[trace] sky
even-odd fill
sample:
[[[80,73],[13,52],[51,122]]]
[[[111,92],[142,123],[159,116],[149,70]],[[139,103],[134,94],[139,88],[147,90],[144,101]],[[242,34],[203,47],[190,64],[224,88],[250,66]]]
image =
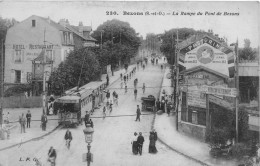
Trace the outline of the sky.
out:
[[[225,37],[228,39],[228,43],[233,43],[238,39],[239,43],[239,47],[243,47],[244,41],[242,41],[246,38],[250,39],[252,47],[259,47],[260,11],[259,2],[201,2],[181,1],[177,2],[163,1],[145,1],[141,2],[133,1],[130,2],[122,1],[111,2],[107,1],[67,1],[63,2],[59,0],[53,1],[6,1],[2,0],[0,3],[0,16],[4,18],[14,18],[19,21],[26,19],[32,15],[36,15],[44,17],[49,17],[56,22],[63,18],[67,19],[73,25],[78,25],[79,21],[83,21],[83,25],[90,26],[91,24],[94,31],[99,25],[108,20],[117,19],[128,22],[136,31],[136,32],[145,37],[147,33],[162,33],[173,28],[193,28],[196,30],[200,30],[208,31],[208,29],[212,29],[215,34],[219,34],[220,37]],[[124,11],[129,12],[138,12],[144,15],[123,15]],[[181,15],[181,12],[190,13],[194,13],[194,15]],[[224,15],[224,12],[231,13],[236,13],[239,15]],[[117,15],[110,14],[110,12],[115,13],[115,11]],[[211,13],[214,15],[209,15],[205,13]],[[151,15],[146,15],[147,11]],[[157,15],[152,15],[155,11]],[[198,15],[200,11],[201,15]],[[218,11],[220,15],[217,15]]]

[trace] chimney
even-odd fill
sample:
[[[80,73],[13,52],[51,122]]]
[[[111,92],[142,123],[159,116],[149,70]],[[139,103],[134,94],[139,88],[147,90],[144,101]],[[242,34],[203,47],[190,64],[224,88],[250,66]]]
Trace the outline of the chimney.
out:
[[[59,24],[63,26],[64,28],[66,25],[66,20],[64,19],[60,19]]]
[[[79,33],[82,37],[83,35],[83,24],[80,20],[79,24],[78,29],[79,27]]]

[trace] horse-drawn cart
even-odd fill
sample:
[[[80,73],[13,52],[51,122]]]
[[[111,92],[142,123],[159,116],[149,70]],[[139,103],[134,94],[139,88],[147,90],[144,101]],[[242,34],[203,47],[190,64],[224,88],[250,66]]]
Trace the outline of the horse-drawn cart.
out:
[[[141,98],[142,102],[142,111],[149,110],[150,111],[154,111],[155,109],[155,97],[151,95],[147,96],[149,97],[143,97]]]

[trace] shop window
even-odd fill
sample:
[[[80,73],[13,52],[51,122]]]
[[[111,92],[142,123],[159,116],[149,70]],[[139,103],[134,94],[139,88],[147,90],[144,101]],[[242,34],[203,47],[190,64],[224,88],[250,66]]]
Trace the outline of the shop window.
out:
[[[36,20],[32,20],[32,27],[35,27],[36,25]]]
[[[20,50],[15,50],[15,62],[21,62],[22,58],[22,51]]]
[[[21,71],[19,70],[15,70],[15,83],[21,83]]]

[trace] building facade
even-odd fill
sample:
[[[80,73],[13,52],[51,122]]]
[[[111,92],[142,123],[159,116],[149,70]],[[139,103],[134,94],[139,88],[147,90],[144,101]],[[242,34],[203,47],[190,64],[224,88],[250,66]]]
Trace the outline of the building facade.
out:
[[[24,84],[31,83],[35,77],[35,70],[38,76],[43,76],[42,62],[38,61],[37,58],[39,59],[40,53],[52,62],[45,65],[45,72],[50,74],[61,62],[65,60],[68,54],[75,49],[80,48],[86,46],[94,46],[96,40],[89,36],[91,29],[90,27],[84,29],[82,22],[78,27],[82,27],[82,36],[78,30],[79,29],[72,30],[72,26],[69,24],[68,20],[62,19],[57,23],[53,21],[49,18],[45,18],[34,15],[30,17],[12,27],[7,31],[5,47],[5,76],[4,80],[7,85],[18,84]],[[37,78],[38,82],[44,80]],[[85,29],[85,38],[83,35]]]
[[[206,131],[211,128],[212,109],[219,109],[234,110],[234,99],[236,91],[235,88],[230,88],[229,83],[231,77],[234,76],[234,52],[221,40],[218,37],[211,34],[200,34],[202,35],[193,36],[180,44],[180,55],[179,64],[187,68],[180,74],[184,74],[184,80],[180,85],[179,109],[180,113],[178,117],[179,131],[186,133],[204,141],[206,137]]]

